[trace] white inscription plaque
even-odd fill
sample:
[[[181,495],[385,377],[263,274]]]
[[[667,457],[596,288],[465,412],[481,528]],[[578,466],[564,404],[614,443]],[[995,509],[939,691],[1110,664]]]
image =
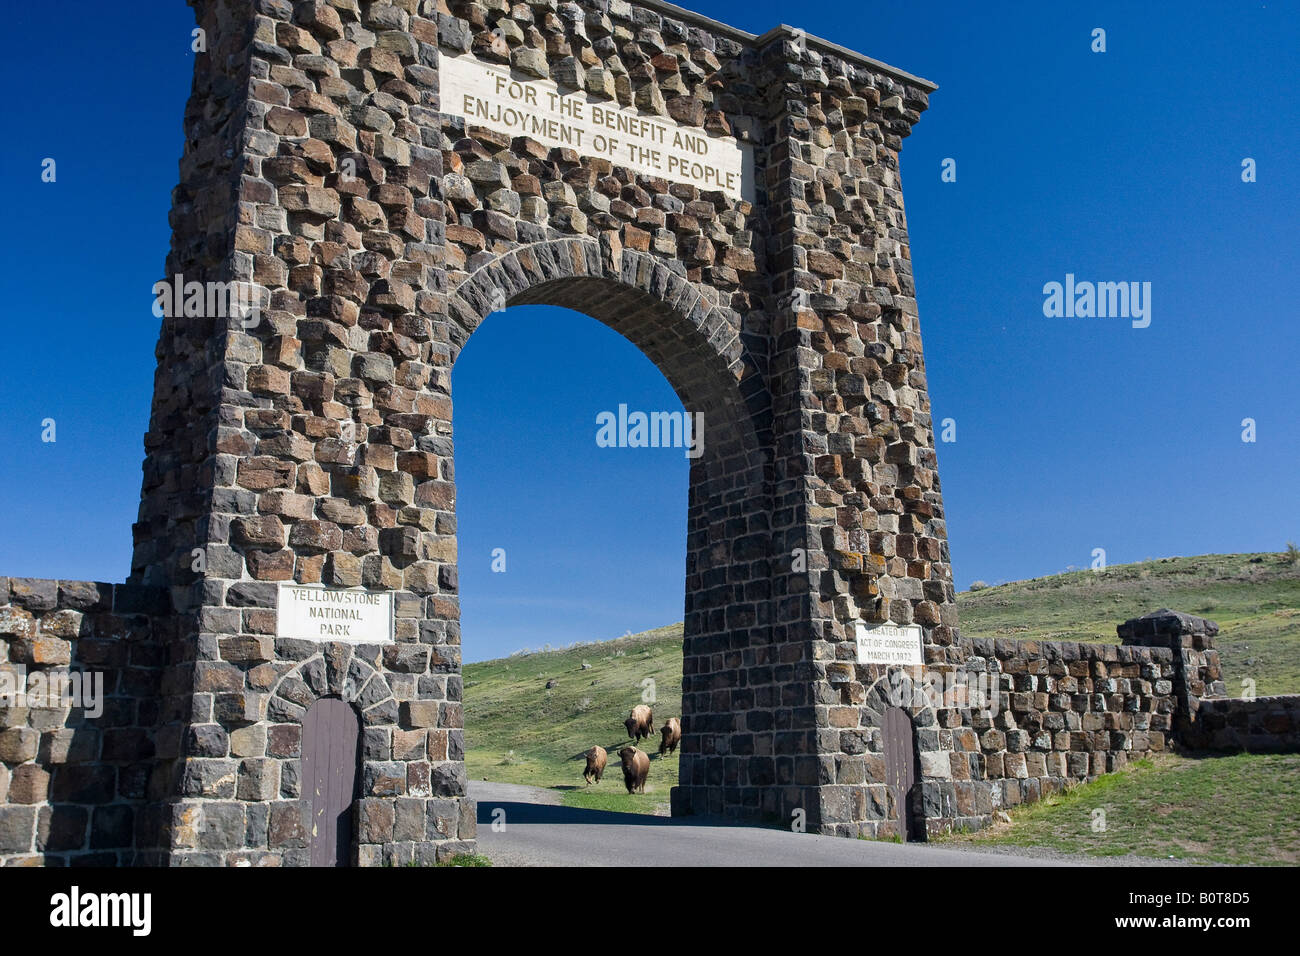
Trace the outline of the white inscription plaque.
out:
[[[713,136],[701,128],[680,124],[671,118],[647,115],[581,91],[562,91],[555,82],[513,74],[507,66],[493,67],[468,55],[440,55],[439,76],[442,111],[476,125],[514,136],[525,136],[551,147],[569,147],[584,156],[602,158],[639,173],[692,185],[706,191],[718,190],[734,198],[753,201],[753,149],[731,137]]]
[[[924,663],[922,649],[922,629],[915,625],[869,625],[858,621],[856,639],[857,662],[864,664],[919,665]]]
[[[370,592],[363,590],[329,588],[318,586],[280,583],[278,594],[277,637],[324,642],[335,642],[359,644],[387,644],[394,642],[393,592]]]

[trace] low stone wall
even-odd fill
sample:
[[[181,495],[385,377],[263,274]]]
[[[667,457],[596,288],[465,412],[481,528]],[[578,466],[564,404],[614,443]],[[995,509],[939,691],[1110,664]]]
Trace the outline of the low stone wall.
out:
[[[1245,699],[1217,699],[1201,700],[1197,719],[1189,729],[1180,735],[1180,744],[1191,750],[1213,751],[1283,752],[1300,750],[1300,695],[1284,695]]]
[[[148,805],[159,691],[161,640],[170,624],[167,594],[156,589],[95,583],[0,577],[0,776],[0,865],[127,865],[135,861],[136,847],[153,846],[158,838],[156,814]],[[48,691],[57,686],[67,689],[65,677],[75,677],[75,688],[86,687],[90,696]]]
[[[1246,700],[1226,699],[1219,657],[1213,642],[1219,626],[1210,620],[1163,609],[1117,626],[1120,645],[976,638],[970,641],[964,675],[987,675],[989,688],[997,690],[994,707],[967,706],[935,711],[938,718],[916,715],[921,781],[914,811],[924,816],[928,833],[987,826],[997,810],[1036,800],[1071,785],[1123,768],[1132,761],[1171,749],[1209,751],[1283,751],[1300,749],[1300,695]]]
[[[951,730],[918,728],[918,741],[922,759],[922,810],[930,832],[987,826],[996,810],[1036,800],[1072,785],[1124,767],[1129,761],[1168,749],[1177,705],[1174,691],[1177,668],[1172,650],[1074,642],[972,639],[966,674],[988,674],[989,686],[997,690],[996,707],[941,710],[939,723],[960,723]],[[924,735],[941,734],[937,749]],[[948,749],[942,735],[952,735],[952,749]]]

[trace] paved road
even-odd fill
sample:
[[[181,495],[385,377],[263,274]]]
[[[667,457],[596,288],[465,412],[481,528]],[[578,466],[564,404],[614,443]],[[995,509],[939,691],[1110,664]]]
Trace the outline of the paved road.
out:
[[[470,796],[478,801],[478,850],[500,866],[827,866],[1038,866],[1071,865],[1071,861],[1025,857],[931,846],[855,840],[753,827],[730,826],[693,818],[674,819],[562,807],[559,793],[533,787],[470,781]],[[505,811],[505,831],[493,831],[493,816],[498,808]]]

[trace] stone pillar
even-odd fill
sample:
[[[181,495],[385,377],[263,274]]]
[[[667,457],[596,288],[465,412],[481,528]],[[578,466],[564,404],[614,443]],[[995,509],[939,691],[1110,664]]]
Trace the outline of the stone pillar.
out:
[[[204,292],[190,309],[165,308],[156,352],[158,360],[145,456],[139,517],[133,528],[134,549],[129,583],[168,589],[175,616],[166,630],[157,718],[156,763],[148,785],[149,804],[144,810],[139,862],[150,866],[179,861],[177,840],[189,850],[198,848],[177,799],[180,793],[198,786],[199,766],[186,764],[190,747],[213,723],[218,696],[211,666],[220,659],[217,634],[242,630],[224,621],[237,613],[221,610],[224,581],[242,576],[237,557],[227,545],[230,512],[239,508],[219,486],[226,485],[239,457],[250,451],[232,431],[229,404],[242,389],[242,366],[252,342],[240,318],[228,309],[232,296],[215,291],[251,276],[241,262],[253,257],[239,251],[240,205],[249,122],[254,21],[247,4],[228,0],[193,0],[197,26],[203,30],[207,50],[196,57],[193,85],[184,118],[185,140],[179,183],[172,193],[171,247],[161,279],[163,302],[174,288],[194,284]],[[239,763],[226,760],[212,776],[230,781],[222,787],[234,796]],[[226,841],[242,844],[234,818],[227,813]],[[222,689],[234,694],[243,677]],[[214,309],[208,309],[208,290],[214,290]]]
[[[1131,646],[1166,647],[1174,651],[1174,692],[1177,703],[1173,729],[1176,736],[1191,736],[1202,699],[1222,698],[1226,695],[1219,658],[1214,639],[1219,630],[1218,624],[1211,620],[1166,609],[1160,609],[1138,618],[1130,619],[1117,626],[1117,633],[1122,644]]]
[[[803,642],[800,725],[811,739],[796,745],[815,757],[804,780],[817,788],[809,823],[820,832],[875,835],[891,812],[883,777],[882,740],[870,690],[889,668],[856,664],[854,639],[858,622],[920,625],[927,665],[942,668],[962,661],[951,571],[899,174],[899,151],[934,86],[820,51],[795,32],[783,27],[764,38],[761,74],[768,101],[770,262],[776,312],[772,377],[777,434],[777,514],[787,519],[777,527],[776,627],[786,641]],[[912,709],[921,750],[951,750],[951,717]],[[949,762],[921,760],[926,789],[952,785],[926,771]],[[938,791],[923,802],[928,808],[944,805]]]
[[[411,14],[416,4],[344,6],[193,0],[208,50],[197,57],[166,277],[255,289],[260,317],[206,305],[163,323],[132,580],[170,587],[182,622],[164,674],[159,770],[151,787],[163,820],[156,862],[214,864],[304,863],[311,829],[300,778],[301,718],[319,696],[339,696],[357,709],[363,728],[355,862],[406,862],[473,847],[474,813],[464,795],[450,432],[450,352],[443,287],[441,203],[429,195],[443,158],[411,117],[437,125],[437,62],[438,26]],[[283,581],[396,591],[396,643],[384,648],[276,640],[276,586]]]

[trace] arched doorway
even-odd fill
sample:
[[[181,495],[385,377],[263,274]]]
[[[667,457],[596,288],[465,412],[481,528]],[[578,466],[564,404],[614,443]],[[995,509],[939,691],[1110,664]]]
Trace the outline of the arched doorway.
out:
[[[352,706],[338,698],[326,697],[315,701],[307,711],[302,727],[302,797],[309,803],[310,821],[309,827],[310,865],[314,867],[340,867],[352,864],[354,804],[358,793],[359,771],[358,755],[360,723]]]

